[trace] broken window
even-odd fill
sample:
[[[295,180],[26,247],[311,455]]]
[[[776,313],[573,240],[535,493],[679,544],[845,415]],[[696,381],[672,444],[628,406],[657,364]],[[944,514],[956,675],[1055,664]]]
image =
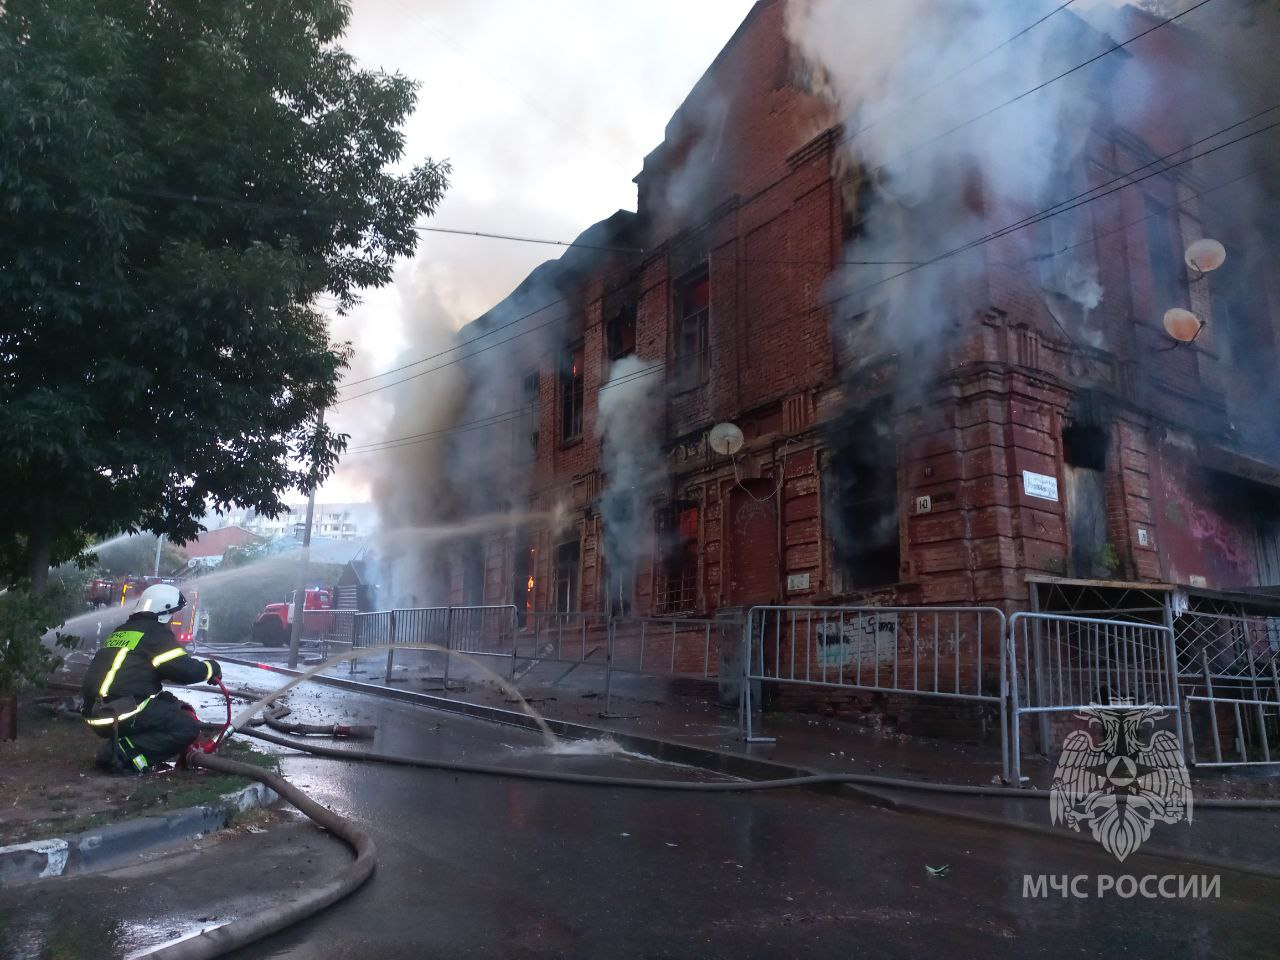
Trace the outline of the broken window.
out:
[[[610,317],[606,325],[606,336],[608,356],[610,360],[617,360],[636,353],[636,308],[634,304],[625,304]]]
[[[1090,206],[1067,206],[1052,215],[1041,219],[1036,227],[1037,241],[1041,251],[1036,258],[1040,287],[1048,293],[1060,295],[1088,311],[1097,305],[1102,295]],[[1089,192],[1088,171],[1084,166],[1072,165],[1058,171],[1052,180],[1053,192],[1045,201],[1048,207],[1061,196],[1082,196]],[[1059,309],[1065,304],[1057,302],[1053,306]]]
[[[634,593],[634,566],[617,561],[612,562],[602,559],[603,572],[602,583],[604,594],[601,607],[608,616],[630,616],[632,612]]]
[[[897,449],[890,427],[887,405],[877,404],[847,418],[840,427],[839,441],[832,449],[826,465],[825,503],[839,589],[853,589],[897,583],[901,557],[899,515]]]
[[[680,283],[677,300],[677,318],[675,348],[675,380],[678,389],[690,389],[699,385],[705,380],[709,371],[709,309],[710,297],[709,274],[704,269]]]
[[[868,225],[868,220],[874,207],[875,193],[873,183],[861,167],[854,167],[841,179],[842,219],[842,235],[846,243],[860,239],[865,236]]]
[[[634,498],[629,495],[620,496],[613,494],[602,498],[602,515],[606,521],[603,533],[602,570],[600,581],[602,596],[601,608],[609,615],[626,616],[631,614],[634,594],[636,543],[636,531],[634,525]]]
[[[518,625],[523,627],[527,621],[528,614],[533,611],[534,593],[536,581],[535,576],[536,549],[527,533],[520,533],[514,543],[512,588],[513,592],[513,603],[516,609]]]
[[[566,442],[581,438],[583,426],[584,377],[583,366],[583,347],[580,341],[566,350],[562,363],[560,378],[560,409],[561,441]]]
[[[527,373],[523,380],[521,401],[522,413],[521,418],[522,428],[519,434],[518,453],[522,454],[520,460],[527,463],[536,460],[539,438],[539,414],[538,407],[540,391],[540,373],[535,370]]]
[[[660,512],[657,519],[659,552],[657,605],[659,613],[666,614],[693,611],[697,603],[699,509],[696,503],[678,502]]]
[[[1083,578],[1115,577],[1120,571],[1120,559],[1113,545],[1109,542],[1107,524],[1106,470],[1110,438],[1107,412],[1096,396],[1084,390],[1071,403],[1062,432],[1066,510],[1070,533],[1072,575]]]
[[[1152,305],[1158,315],[1175,306],[1185,306],[1187,301],[1185,272],[1178,239],[1176,215],[1168,206],[1148,196],[1145,200],[1148,256],[1152,277],[1152,289],[1156,302]]]
[[[552,586],[553,610],[563,613],[576,611],[579,599],[579,580],[581,549],[580,540],[576,536],[573,540],[562,542],[556,545],[553,552]]]

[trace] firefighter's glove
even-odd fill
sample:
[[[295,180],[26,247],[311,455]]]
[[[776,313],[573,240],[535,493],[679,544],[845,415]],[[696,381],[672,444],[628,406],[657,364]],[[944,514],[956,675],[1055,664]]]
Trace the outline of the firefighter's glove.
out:
[[[222,676],[222,670],[220,665],[217,661],[211,660],[206,660],[210,673],[206,681],[209,686],[216,686],[220,683]]]

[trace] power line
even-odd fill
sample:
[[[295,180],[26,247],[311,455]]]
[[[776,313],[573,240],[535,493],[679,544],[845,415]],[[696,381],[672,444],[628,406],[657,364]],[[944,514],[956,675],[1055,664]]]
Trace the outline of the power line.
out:
[[[909,155],[956,132],[1036,93],[1148,35],[1205,6],[1213,0],[1200,0],[1191,7],[1156,24],[1047,80],[1040,83],[1007,100],[1000,103],[939,134],[912,147],[904,152],[903,156]],[[844,143],[853,138],[854,134],[847,134],[838,143]],[[875,167],[872,172],[878,171],[886,166],[887,162]]]
[[[846,142],[866,132],[906,107],[919,101],[943,85],[956,78],[992,55],[1015,41],[1071,5],[1076,0],[1067,0],[1065,2],[993,48],[909,99],[892,107],[886,112],[845,137],[841,142]]]
[[[351,448],[347,453],[354,454],[376,452],[429,441],[448,435],[499,425],[521,419],[537,408],[532,406],[525,406],[494,414],[448,428],[379,441]],[[608,381],[601,386],[600,392],[657,373],[666,367],[666,361],[658,361],[644,368]],[[687,356],[698,356],[705,351]]]
[[[1104,192],[1057,209],[1051,208],[1041,216],[1028,217],[946,251],[907,269],[875,281],[835,298],[832,303],[849,298],[943,261],[987,243],[1103,198],[1177,167],[1276,128],[1280,126],[1280,120],[1259,129],[1170,164],[1166,167],[1129,181]],[[1186,149],[1185,147],[1160,159],[1165,159]]]
[[[1130,179],[1134,174],[1158,164],[1162,164],[1181,153],[1279,108],[1280,104],[1276,104],[1133,169],[1099,186],[1048,206],[1039,211],[900,271],[844,294],[814,309],[823,309],[835,303],[943,261],[964,252],[1105,197],[1187,163],[1272,129],[1280,122],[1269,125],[1217,146],[1168,164],[1142,177]],[[526,330],[425,370],[337,401],[341,403],[361,398],[440,369],[550,325],[559,318],[554,317]],[[567,299],[560,298],[530,313],[514,319],[481,335],[483,337],[509,327]],[[440,357],[464,344],[378,376],[383,376]],[[1115,186],[1121,180],[1129,181]]]
[[[536,408],[523,407],[434,431],[365,444],[351,449],[348,454],[374,453],[420,442],[425,442],[458,432],[466,432],[516,421]],[[1022,259],[1023,267],[1016,267],[1013,263],[1001,262],[1000,265],[1025,271],[1026,264],[1058,255],[1116,234],[1151,219],[1157,213],[1150,213],[1103,232],[1093,234],[1087,239],[1041,254],[1031,255]],[[1262,169],[1252,168],[1230,179],[1187,196],[1186,200],[1202,198],[1260,173]],[[604,384],[601,390],[643,376],[651,375],[667,365],[663,360],[648,367]],[[1275,109],[1280,109],[1279,105],[1260,112],[1257,116]]]

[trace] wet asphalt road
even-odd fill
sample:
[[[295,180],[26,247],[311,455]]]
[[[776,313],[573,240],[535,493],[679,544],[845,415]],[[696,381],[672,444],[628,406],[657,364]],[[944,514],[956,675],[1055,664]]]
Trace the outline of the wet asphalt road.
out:
[[[1276,884],[1226,873],[1221,898],[1212,901],[1121,899],[1023,899],[1022,874],[1202,873],[1138,855],[1122,866],[1093,848],[884,811],[842,798],[793,791],[761,794],[701,795],[535,783],[288,756],[283,772],[318,800],[359,821],[379,845],[379,866],[370,883],[326,914],[239,953],[245,958],[657,958],[1040,957],[1220,957],[1277,955]],[[23,956],[42,956],[40,932],[29,911],[36,902],[45,918],[71,917],[102,932],[88,956],[116,955],[195,925],[198,915],[235,916],[261,896],[271,896],[340,862],[341,848],[303,826],[285,826],[266,835],[227,839],[175,866],[183,882],[166,884],[162,864],[140,877],[87,878],[50,884],[39,896],[0,892],[0,934],[21,920]],[[552,755],[528,732],[313,687],[291,698],[299,720],[327,717],[380,724],[375,750],[545,768],[667,778],[705,775],[595,749]],[[935,877],[925,867],[946,864],[950,870]],[[250,673],[227,669],[238,682]]]

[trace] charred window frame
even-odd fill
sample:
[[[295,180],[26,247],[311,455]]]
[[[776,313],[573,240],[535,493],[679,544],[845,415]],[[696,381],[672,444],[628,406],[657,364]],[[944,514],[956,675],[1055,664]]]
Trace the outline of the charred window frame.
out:
[[[575,535],[573,539],[560,542],[554,547],[552,555],[552,607],[555,612],[564,613],[577,611],[580,597],[580,581],[581,543],[580,536]]]
[[[682,279],[677,286],[674,355],[676,389],[684,390],[693,389],[706,381],[710,368],[709,335],[710,291],[709,271],[704,267]]]
[[[517,622],[520,627],[525,626],[529,614],[533,613],[536,581],[536,547],[532,536],[529,532],[521,530],[516,536],[513,544],[512,567],[512,598],[517,614]]]
[[[690,612],[696,610],[699,560],[699,506],[696,502],[680,501],[661,509],[657,516],[657,542],[659,546],[657,613],[664,614]]]
[[[830,449],[825,463],[824,496],[837,590],[846,590],[884,586],[898,582],[900,573],[901,547],[897,444],[892,432],[887,405],[878,403],[846,418],[840,425],[839,438]]]
[[[635,530],[633,523],[635,504],[632,496],[606,498],[607,507],[606,514],[610,519],[606,521],[603,538],[604,547],[600,557],[601,568],[600,583],[601,596],[600,608],[610,616],[628,616],[632,613],[635,591],[635,566],[633,541]]]
[[[1186,306],[1188,299],[1188,284],[1182,255],[1176,209],[1150,196],[1145,196],[1147,253],[1155,302],[1153,306],[1157,314],[1175,306]]]
[[[636,354],[636,305],[630,303],[625,304],[611,315],[606,324],[606,347],[609,360],[614,361]]]
[[[583,343],[579,341],[565,348],[561,362],[560,381],[560,433],[562,444],[580,440],[583,430],[584,378],[583,362],[584,356]]]
[[[539,423],[540,373],[536,369],[525,374],[522,382],[520,428],[517,433],[516,444],[517,462],[528,463],[536,460],[539,443]]]
[[[842,238],[847,244],[863,238],[867,233],[871,216],[876,205],[876,190],[873,182],[862,167],[856,167],[847,173],[840,181]]]
[[[1068,206],[1052,216],[1043,218],[1034,225],[1035,244],[1039,249],[1033,261],[1039,286],[1047,293],[1061,296],[1078,303],[1085,297],[1089,286],[1096,284],[1099,267],[1091,205]],[[1052,177],[1055,193],[1042,197],[1046,206],[1052,207],[1057,195],[1082,196],[1090,192],[1091,174],[1096,168],[1091,164],[1073,164],[1057,167]]]

